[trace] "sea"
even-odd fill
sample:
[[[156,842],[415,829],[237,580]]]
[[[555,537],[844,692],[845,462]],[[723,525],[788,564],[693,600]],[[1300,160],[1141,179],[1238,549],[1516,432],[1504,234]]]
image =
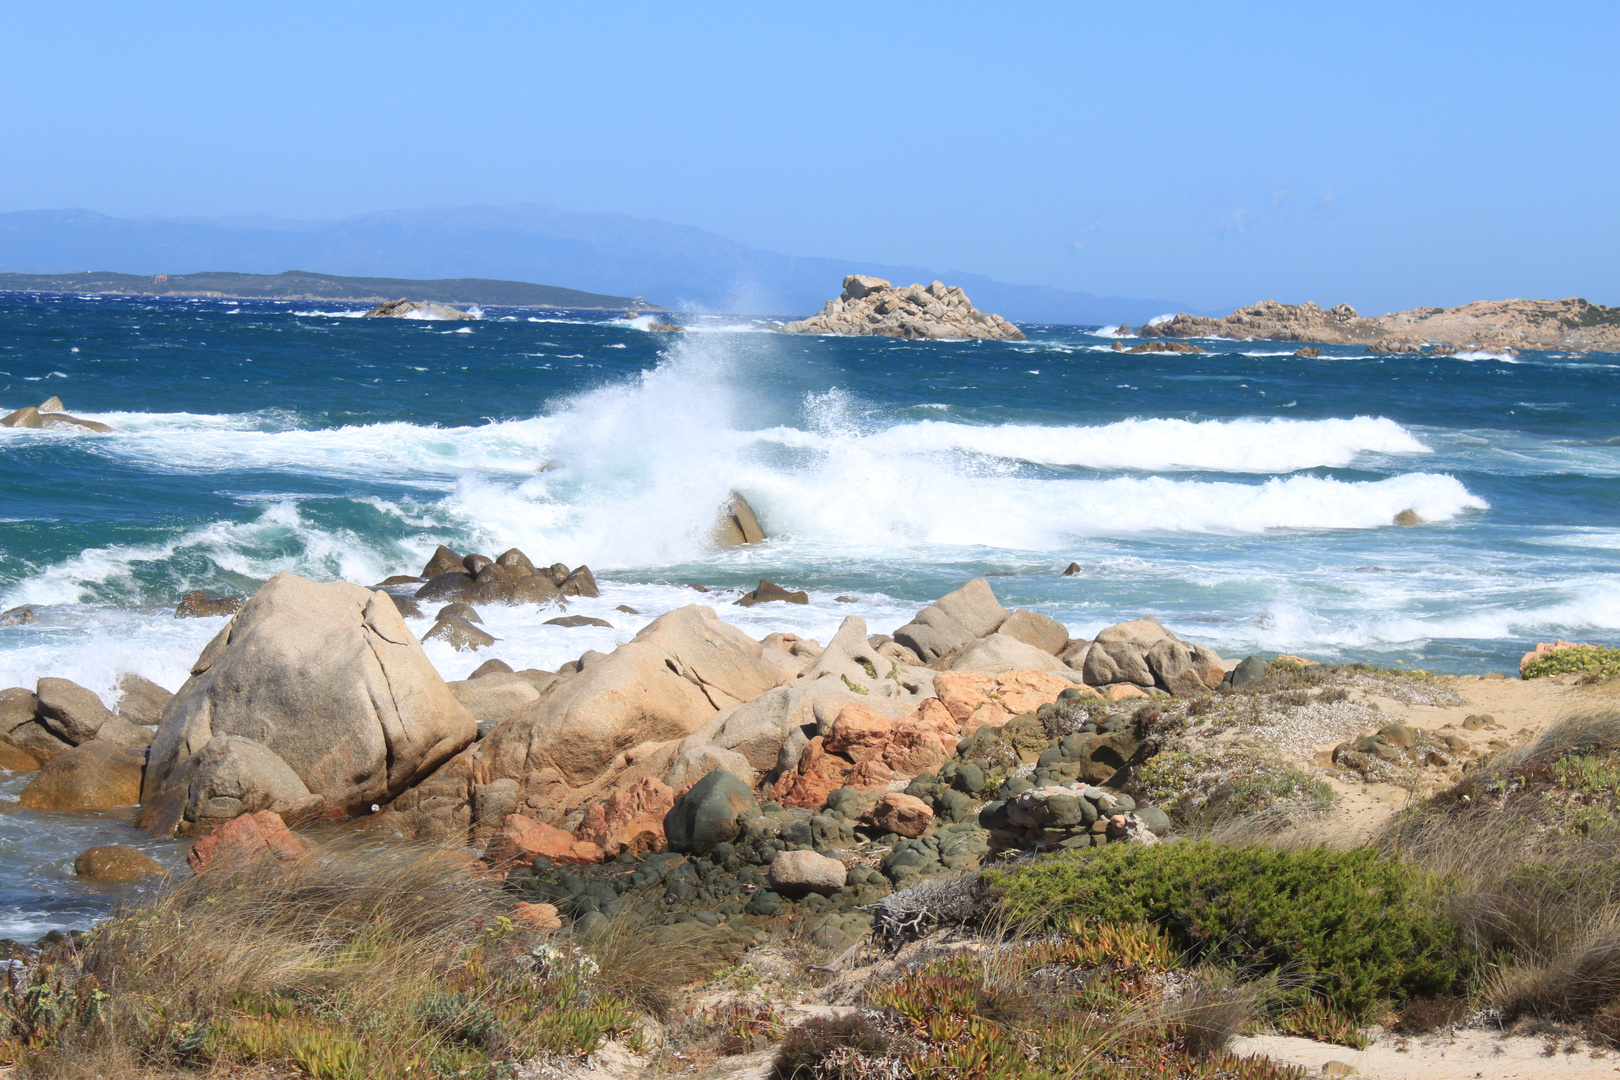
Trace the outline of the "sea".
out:
[[[938,342],[777,334],[773,320],[685,315],[685,333],[654,332],[652,316],[489,308],[470,321],[363,319],[363,304],[0,294],[0,411],[60,397],[69,413],[111,425],[112,434],[0,428],[0,610],[28,607],[33,619],[0,627],[0,686],[29,686],[46,674],[74,679],[115,704],[119,675],[134,671],[174,691],[223,618],[176,619],[175,603],[190,590],[245,596],[278,571],[368,584],[421,569],[437,545],[493,556],[517,546],[538,564],[590,565],[603,594],[568,606],[611,627],[552,627],[556,609],[486,607],[481,615],[498,644],[475,655],[430,641],[426,651],[445,679],[463,678],[493,654],[516,668],[554,668],[590,649],[609,651],[665,610],[701,602],[756,637],[781,630],[824,640],[851,614],[884,634],[966,579],[985,575],[1004,604],[1050,614],[1078,638],[1146,614],[1227,657],[1276,653],[1450,672],[1511,672],[1536,641],[1620,639],[1620,353],[1373,355],[1346,345],[1305,359],[1287,342],[1200,340],[1201,354],[1116,352],[1116,328],[1026,325],[1026,342]],[[183,844],[140,837],[125,814],[35,815],[14,806],[27,774],[0,774],[0,936],[26,940],[103,916],[119,895],[74,880],[72,857],[93,843],[135,843],[170,865],[183,866]],[[714,549],[712,524],[733,491],[752,504],[769,539],[744,548]],[[809,594],[810,604],[737,607],[732,601],[763,578]],[[1423,523],[1393,524],[1408,509]]]

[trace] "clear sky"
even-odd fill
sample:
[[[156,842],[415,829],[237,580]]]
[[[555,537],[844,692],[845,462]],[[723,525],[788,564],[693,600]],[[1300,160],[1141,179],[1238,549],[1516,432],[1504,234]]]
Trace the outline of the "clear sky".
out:
[[[971,271],[1011,281],[1220,307],[1262,298],[1351,303],[1366,312],[1507,296],[1571,296],[1620,305],[1620,61],[1620,3],[1175,3],[677,4],[23,3],[0,1],[0,211],[82,206],[115,215],[332,217],[402,207],[528,202],[663,218],[773,250]]]

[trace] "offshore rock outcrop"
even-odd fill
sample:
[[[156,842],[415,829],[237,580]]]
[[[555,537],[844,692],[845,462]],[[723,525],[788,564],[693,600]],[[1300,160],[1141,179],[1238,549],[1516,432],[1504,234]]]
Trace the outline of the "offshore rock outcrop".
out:
[[[1421,307],[1366,319],[1345,303],[1326,310],[1313,303],[1290,305],[1269,300],[1242,308],[1221,319],[1181,314],[1163,322],[1144,326],[1137,333],[1148,338],[1216,337],[1239,340],[1253,339],[1331,344],[1367,344],[1373,352],[1443,352],[1465,347],[1502,351],[1517,349],[1620,349],[1620,309],[1593,304],[1579,297],[1560,300],[1527,300],[1479,301],[1453,308]],[[1425,342],[1438,348],[1423,349]]]
[[[914,339],[965,339],[1024,340],[1024,333],[1000,316],[976,310],[961,288],[935,281],[926,287],[916,283],[898,289],[882,278],[851,274],[844,279],[842,295],[826,303],[822,313],[780,327],[780,332],[900,337]]]
[[[447,321],[475,319],[476,315],[439,302],[429,301],[412,301],[402,299],[382,303],[365,313],[366,318],[404,318]]]

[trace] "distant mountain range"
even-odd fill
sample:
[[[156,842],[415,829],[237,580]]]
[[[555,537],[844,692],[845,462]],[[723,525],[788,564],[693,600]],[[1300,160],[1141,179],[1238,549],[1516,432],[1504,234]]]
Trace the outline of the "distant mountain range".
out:
[[[569,289],[618,297],[644,297],[648,303],[675,309],[786,316],[807,315],[838,294],[846,273],[872,274],[900,284],[938,279],[963,288],[977,307],[1017,321],[1082,324],[1135,323],[1187,308],[1172,301],[1107,297],[1040,286],[1016,285],[973,274],[825,258],[800,258],[749,247],[704,230],[618,214],[565,212],[542,204],[397,210],[328,221],[297,221],[267,218],[183,219],[120,219],[81,209],[0,213],[0,271],[36,274],[101,271],[147,276],[226,271],[274,275],[294,268],[319,274],[402,279],[495,278],[564,285]]]

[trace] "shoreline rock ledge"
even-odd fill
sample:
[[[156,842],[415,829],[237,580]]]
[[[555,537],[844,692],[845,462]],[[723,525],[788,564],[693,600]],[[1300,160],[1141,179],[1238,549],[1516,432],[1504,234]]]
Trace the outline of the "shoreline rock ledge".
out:
[[[984,339],[1018,341],[1026,339],[1021,330],[1001,317],[975,309],[962,289],[936,280],[926,287],[916,283],[897,289],[884,279],[862,275],[848,275],[843,282],[843,292],[812,317],[783,325],[778,332],[900,337],[914,339]]]

